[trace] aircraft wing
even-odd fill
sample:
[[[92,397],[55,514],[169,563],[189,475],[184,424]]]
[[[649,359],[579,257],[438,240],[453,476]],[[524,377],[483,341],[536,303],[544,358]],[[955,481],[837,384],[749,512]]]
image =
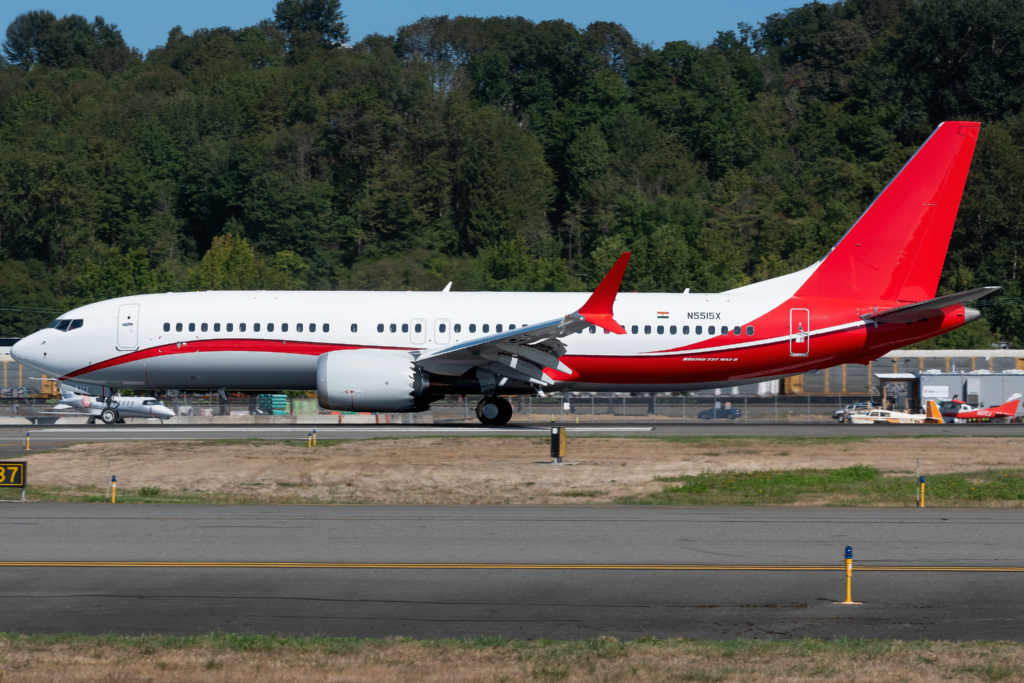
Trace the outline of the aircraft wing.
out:
[[[544,369],[553,369],[567,374],[573,372],[558,359],[566,352],[566,346],[559,340],[594,325],[616,334],[626,334],[625,329],[614,320],[612,309],[630,257],[629,252],[622,254],[583,306],[578,310],[560,318],[469,341],[429,349],[418,356],[416,364],[432,373],[458,377],[474,370],[482,390],[487,391],[513,380],[543,387],[555,383],[544,373]]]
[[[861,319],[878,323],[906,323],[920,320],[937,315],[943,315],[951,309],[978,300],[1000,289],[1000,287],[982,287],[933,299],[879,311],[862,314]]]

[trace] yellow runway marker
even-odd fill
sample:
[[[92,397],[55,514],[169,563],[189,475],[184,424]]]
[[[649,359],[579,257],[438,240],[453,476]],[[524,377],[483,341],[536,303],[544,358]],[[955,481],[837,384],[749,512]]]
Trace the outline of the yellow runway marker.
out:
[[[0,561],[0,567],[105,568],[227,568],[362,569],[477,569],[484,570],[507,569],[542,570],[614,570],[655,571],[846,571],[843,565],[727,565],[643,564],[562,564],[490,563],[341,563],[319,562],[158,562],[96,561],[92,562],[58,561]],[[897,571],[932,572],[1024,572],[1024,567],[978,566],[860,566],[857,572],[872,571],[892,572]]]

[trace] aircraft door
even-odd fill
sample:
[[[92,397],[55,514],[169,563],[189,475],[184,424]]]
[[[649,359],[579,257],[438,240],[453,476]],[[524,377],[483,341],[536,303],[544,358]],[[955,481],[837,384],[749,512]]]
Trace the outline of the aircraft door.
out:
[[[809,309],[791,309],[790,316],[790,356],[809,356],[809,340],[810,336],[809,313]]]
[[[414,344],[426,344],[426,323],[425,319],[412,319],[410,326],[410,341]]]
[[[447,319],[438,319],[435,321],[434,344],[448,344],[450,339],[450,321]]]
[[[138,348],[139,323],[139,304],[126,304],[120,306],[118,317],[117,340],[117,350],[134,350]]]

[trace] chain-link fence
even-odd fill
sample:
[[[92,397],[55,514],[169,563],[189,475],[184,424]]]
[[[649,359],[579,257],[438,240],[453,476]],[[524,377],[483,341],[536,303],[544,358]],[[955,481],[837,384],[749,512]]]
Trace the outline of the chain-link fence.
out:
[[[848,405],[871,400],[865,396],[705,396],[586,394],[563,397],[511,397],[514,410],[512,422],[603,423],[609,424],[636,421],[717,422],[721,421],[754,422],[827,422]],[[447,400],[435,402],[431,406],[435,423],[476,422],[475,410],[477,399],[471,396],[466,400]]]
[[[523,396],[509,398],[514,410],[512,422],[613,424],[633,421],[713,422],[786,422],[823,423],[831,420],[847,405],[873,400],[868,396],[753,396],[733,395],[709,396],[597,394],[572,394],[565,398],[559,395],[544,398]],[[206,417],[251,416],[268,414],[259,407],[257,396],[229,396],[225,402],[219,395],[190,395],[182,394],[159,397],[180,417]],[[475,412],[479,397],[470,396],[464,400],[457,397],[434,402],[429,412],[434,423],[478,423]],[[55,417],[52,400],[25,399],[17,401],[0,401],[0,417],[38,418],[46,416]],[[292,416],[340,415],[343,423],[348,416],[362,415],[362,419],[377,414],[322,410],[314,398],[289,396],[282,414]],[[405,422],[401,413],[385,418],[389,422]]]

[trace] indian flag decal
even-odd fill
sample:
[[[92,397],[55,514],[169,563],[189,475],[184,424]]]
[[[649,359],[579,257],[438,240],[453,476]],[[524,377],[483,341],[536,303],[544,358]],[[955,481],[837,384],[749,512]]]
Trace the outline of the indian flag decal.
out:
[[[660,319],[667,319],[669,316],[669,312],[657,312],[657,317]]]

